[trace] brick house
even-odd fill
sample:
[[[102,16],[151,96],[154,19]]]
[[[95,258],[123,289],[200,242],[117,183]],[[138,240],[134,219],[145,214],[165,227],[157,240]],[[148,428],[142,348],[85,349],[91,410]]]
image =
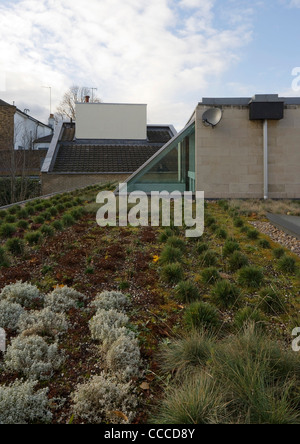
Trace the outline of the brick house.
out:
[[[53,127],[50,125],[51,121],[47,124],[42,123],[25,112],[22,111],[15,106],[0,100],[0,175],[4,176],[12,174],[12,168],[16,175],[24,174],[29,175],[39,175],[41,166],[46,156],[47,150],[49,147],[53,133]],[[36,139],[41,140],[49,142],[42,145],[34,143]],[[43,148],[40,150],[40,146]]]

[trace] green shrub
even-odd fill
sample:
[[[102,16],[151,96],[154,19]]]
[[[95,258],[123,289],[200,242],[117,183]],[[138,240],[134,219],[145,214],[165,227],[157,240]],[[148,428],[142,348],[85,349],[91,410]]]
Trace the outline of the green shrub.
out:
[[[262,299],[262,304],[261,302],[260,306],[265,313],[275,315],[280,314],[285,312],[285,300],[283,296],[277,291],[276,291],[272,288],[266,288],[261,291],[260,295]]]
[[[171,228],[167,227],[169,228],[167,228],[160,234],[159,238],[159,242],[162,243],[166,242],[167,241],[169,237],[173,237],[174,235],[174,234]]]
[[[199,299],[200,295],[198,289],[193,282],[189,281],[180,281],[175,290],[177,298],[182,302],[185,303],[189,303]]]
[[[238,242],[231,240],[227,240],[225,243],[223,250],[223,256],[226,257],[230,256],[231,255],[236,251],[238,251],[240,250],[240,246]]]
[[[228,337],[219,347],[217,352],[212,355],[210,374],[213,380],[218,380],[222,384],[233,422],[243,424],[298,424],[300,420],[298,408],[299,404],[298,392],[299,376],[299,360],[292,351],[286,352],[279,342],[272,341],[252,324],[239,335]],[[298,368],[295,372],[295,361]]]
[[[70,213],[72,217],[76,220],[82,219],[81,218],[83,214],[83,209],[81,208],[75,208],[77,209],[73,209]]]
[[[161,345],[158,355],[158,361],[160,364],[160,369],[165,373],[172,373],[176,372],[176,376],[183,376],[189,373],[190,370],[194,370],[205,367],[211,356],[212,352],[215,347],[215,342],[213,336],[212,336],[196,330],[189,333],[184,337],[173,341],[169,343]]]
[[[9,267],[9,260],[8,260],[6,252],[4,248],[0,246],[0,267]]]
[[[210,224],[210,230],[213,232],[211,233],[215,233],[219,228],[220,227],[216,224],[212,224],[211,226]]]
[[[240,232],[243,234],[247,234],[249,231],[250,229],[251,228],[245,225],[242,227],[241,226]]]
[[[229,261],[229,267],[232,272],[234,272],[240,269],[249,265],[249,261],[247,257],[242,253],[240,251],[236,251],[230,256]]]
[[[57,220],[55,221],[50,225],[57,231],[59,231],[63,230],[63,225],[60,221]]]
[[[53,267],[48,265],[44,265],[41,270],[41,273],[44,275],[49,274],[47,273],[53,272]]]
[[[6,243],[6,249],[12,254],[17,256],[20,255],[24,254],[25,246],[24,242],[22,239],[14,238],[13,239],[9,239]]]
[[[227,200],[223,199],[219,200],[218,203],[219,207],[220,207],[226,211],[229,210],[229,205]]]
[[[168,245],[174,248],[180,249],[181,251],[185,251],[186,247],[186,244],[184,240],[176,236],[172,236],[167,239],[167,245]]]
[[[259,246],[264,249],[270,249],[271,247],[271,246],[270,242],[266,239],[261,239],[259,242]]]
[[[285,249],[281,247],[277,248],[273,250],[273,256],[277,259],[281,259],[284,255],[285,257]]]
[[[0,226],[0,236],[3,238],[10,238],[16,233],[17,229],[16,225],[12,224],[5,223]]]
[[[57,217],[58,211],[55,207],[51,207],[49,210],[49,214],[50,212],[51,216],[55,217],[56,215]]]
[[[176,284],[183,280],[184,276],[183,270],[181,264],[179,263],[172,263],[174,264],[169,264],[164,266],[161,271],[161,276],[163,280],[171,284]]]
[[[42,213],[41,216],[44,217],[45,221],[50,221],[52,217],[52,216],[50,211],[46,211]]]
[[[213,225],[214,225],[218,222],[217,221],[213,216],[209,215],[205,216],[205,226],[210,227]]]
[[[227,231],[225,229],[219,228],[216,232],[216,236],[220,239],[227,239],[228,235]]]
[[[264,328],[265,324],[263,315],[260,310],[259,310],[249,306],[242,309],[237,312],[235,316],[234,323],[237,329],[241,330],[251,323],[255,324],[255,328]]]
[[[203,425],[210,424],[223,423],[226,413],[226,402],[223,396],[220,386],[207,374],[204,371],[202,374],[194,375],[185,378],[180,386],[172,386],[166,390],[165,397],[160,405],[158,413],[153,417],[152,422],[155,424],[164,424],[168,425],[173,424],[198,424]]]
[[[33,206],[28,206],[27,208],[27,212],[28,216],[33,216],[31,215],[35,214],[35,210]]]
[[[242,228],[244,225],[244,221],[239,217],[235,217],[233,222],[235,227],[238,228]]]
[[[212,285],[214,284],[221,279],[221,276],[217,268],[213,267],[209,267],[211,268],[204,269],[201,274],[202,280],[205,284]]]
[[[213,331],[217,329],[220,325],[220,316],[218,310],[210,304],[202,302],[193,302],[186,310],[184,316],[184,320],[186,327],[190,330],[196,329],[197,330],[206,330]]]
[[[18,218],[26,219],[28,216],[28,210],[24,208],[23,208],[19,210],[17,214]]]
[[[212,290],[211,294],[213,302],[219,307],[225,309],[231,308],[240,304],[240,292],[239,288],[232,284],[227,280],[222,280],[217,282]]]
[[[296,265],[296,261],[293,257],[289,256],[283,256],[278,262],[278,266],[281,271],[287,273],[293,274],[295,273],[297,268]]]
[[[15,223],[17,219],[15,215],[8,214],[5,218],[5,222],[9,224]]]
[[[62,222],[65,227],[69,227],[75,224],[75,221],[73,217],[68,213],[64,214],[62,218]]]
[[[264,279],[264,274],[262,269],[254,266],[249,266],[241,269],[240,273],[239,271],[238,281],[241,286],[247,287],[254,288],[254,289],[259,288],[263,285]]]
[[[195,252],[199,254],[200,255],[206,251],[209,250],[209,245],[207,243],[203,242],[200,242],[196,244],[195,248]]]
[[[126,281],[121,281],[119,284],[119,290],[121,291],[126,290],[130,288],[130,282]]]
[[[182,252],[180,249],[172,247],[173,246],[167,245],[164,249],[161,254],[160,261],[163,264],[165,264],[177,262],[181,262],[182,258]]]
[[[256,240],[258,239],[260,234],[258,230],[254,229],[250,229],[247,233],[247,235],[248,239],[252,240]]]
[[[218,263],[218,258],[216,252],[211,250],[206,250],[200,257],[200,261],[202,266],[209,267],[213,267],[217,265]]]
[[[43,204],[40,203],[38,204],[34,207],[36,211],[36,212],[40,212],[44,210],[45,208]]]
[[[0,210],[0,218],[1,220],[5,219],[5,218],[7,214],[8,213],[4,210]]]
[[[21,208],[21,207],[17,205],[13,205],[15,206],[9,207],[7,211],[11,214],[15,215]]]
[[[41,215],[37,216],[33,219],[33,220],[35,224],[40,225],[44,223],[45,222],[45,218]]]
[[[29,225],[29,222],[25,220],[21,220],[17,223],[17,227],[21,229],[25,229],[24,230],[28,229]]]
[[[60,204],[57,205],[56,208],[59,213],[63,212],[65,209],[65,205],[64,205],[60,203]]]
[[[54,228],[48,225],[44,224],[41,228],[40,230],[43,235],[48,236],[49,236],[49,237],[54,235]]]
[[[32,245],[36,245],[40,243],[43,237],[41,232],[39,231],[34,231],[36,232],[31,232],[26,234],[25,239],[26,242],[28,242],[28,244],[32,246]]]

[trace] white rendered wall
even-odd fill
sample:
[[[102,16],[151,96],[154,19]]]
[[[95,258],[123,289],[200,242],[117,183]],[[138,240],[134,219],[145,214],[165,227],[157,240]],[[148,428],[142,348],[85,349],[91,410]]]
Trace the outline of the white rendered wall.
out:
[[[20,148],[24,149],[28,149],[32,148],[32,144],[33,140],[52,134],[52,129],[48,127],[37,121],[31,119],[24,114],[17,111],[14,117],[14,146],[16,150]]]
[[[147,105],[133,104],[114,104],[92,103],[78,103],[76,106],[76,139],[116,139],[143,140],[147,139]]]

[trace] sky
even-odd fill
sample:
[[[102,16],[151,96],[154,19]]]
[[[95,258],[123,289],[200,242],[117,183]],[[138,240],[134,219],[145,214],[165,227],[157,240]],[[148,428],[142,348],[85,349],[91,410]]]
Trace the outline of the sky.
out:
[[[21,110],[28,108],[33,117],[46,121],[50,112],[50,89],[42,86],[51,87],[53,113],[56,109],[63,95],[72,85],[97,88],[97,96],[105,103],[148,103],[148,122],[154,124],[173,124],[177,130],[182,129],[203,97],[250,97],[258,93],[274,93],[284,96],[300,96],[300,59],[299,44],[300,0],[65,0],[0,0],[0,99],[13,103]]]

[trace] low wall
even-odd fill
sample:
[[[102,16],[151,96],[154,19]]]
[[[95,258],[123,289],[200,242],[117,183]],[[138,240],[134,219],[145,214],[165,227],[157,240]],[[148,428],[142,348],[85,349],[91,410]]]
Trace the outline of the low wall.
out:
[[[42,183],[42,194],[49,194],[59,192],[63,192],[68,191],[72,189],[81,188],[89,186],[103,183],[104,184],[110,182],[118,182],[120,183],[124,181],[128,178],[128,174],[72,174],[64,174],[46,173],[42,173],[41,177]]]
[[[27,176],[39,176],[40,174],[41,167],[47,154],[47,149],[42,150],[28,150],[21,151],[1,150],[0,153],[0,176],[9,176],[13,173],[18,176],[26,175]]]

